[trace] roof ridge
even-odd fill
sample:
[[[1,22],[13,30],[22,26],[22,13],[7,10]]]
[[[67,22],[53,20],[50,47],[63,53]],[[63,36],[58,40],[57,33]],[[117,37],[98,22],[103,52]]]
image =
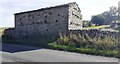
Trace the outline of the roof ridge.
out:
[[[76,2],[70,2],[70,3],[58,5],[47,7],[34,10],[22,12],[16,13],[13,15],[20,14],[30,12],[32,12],[42,10],[54,8],[59,7],[68,6],[72,4],[76,4]]]

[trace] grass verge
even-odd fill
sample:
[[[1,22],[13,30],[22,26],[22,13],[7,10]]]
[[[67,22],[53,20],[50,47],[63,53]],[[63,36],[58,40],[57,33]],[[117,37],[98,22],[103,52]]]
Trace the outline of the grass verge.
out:
[[[101,25],[103,26],[98,26],[88,27],[84,27],[83,30],[87,30],[94,29],[99,29],[109,27],[109,25]]]
[[[62,50],[67,51],[73,52],[82,53],[93,55],[98,55],[102,56],[113,57],[120,58],[120,54],[119,51],[113,50],[98,50],[94,48],[87,48],[83,47],[79,48],[69,46],[63,45],[59,45],[55,43],[49,43],[48,46],[52,49]]]

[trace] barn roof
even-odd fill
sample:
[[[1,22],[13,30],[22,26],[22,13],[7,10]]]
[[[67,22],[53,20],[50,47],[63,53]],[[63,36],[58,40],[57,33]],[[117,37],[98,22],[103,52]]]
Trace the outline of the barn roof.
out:
[[[32,12],[45,10],[49,9],[62,7],[66,7],[72,4],[76,4],[76,2],[73,2],[65,4],[54,6],[48,7],[35,10],[28,11],[17,13],[14,14],[14,15],[26,13]]]

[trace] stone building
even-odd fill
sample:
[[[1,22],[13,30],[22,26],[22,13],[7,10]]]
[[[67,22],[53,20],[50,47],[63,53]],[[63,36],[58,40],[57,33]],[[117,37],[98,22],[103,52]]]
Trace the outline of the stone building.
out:
[[[70,3],[62,5],[51,7],[43,8],[36,10],[29,11],[17,13],[15,13],[15,27],[14,29],[10,29],[6,30],[5,34],[7,35],[11,35],[15,37],[21,35],[26,35],[38,33],[43,34],[57,34],[63,32],[61,33],[66,33],[70,30],[80,30],[82,27],[82,20],[81,22],[82,18],[81,11],[77,4],[75,2],[71,2],[73,3]]]
[[[120,0],[118,3],[118,20],[120,23]]]

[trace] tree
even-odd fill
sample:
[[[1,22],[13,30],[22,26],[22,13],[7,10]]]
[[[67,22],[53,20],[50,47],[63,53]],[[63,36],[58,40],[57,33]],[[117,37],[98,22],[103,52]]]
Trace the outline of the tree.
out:
[[[97,25],[103,25],[105,21],[105,18],[101,15],[94,15],[96,16],[92,16],[91,21],[93,23]]]
[[[109,9],[111,10],[107,11],[106,11],[101,14],[101,15],[105,17],[105,22],[106,20],[105,24],[109,24],[113,21],[117,21],[118,19],[118,8],[113,6],[112,5]]]
[[[105,24],[106,25],[110,25],[114,20],[114,22],[118,20],[118,8],[113,6],[111,6],[108,11],[106,11],[101,14],[92,16],[91,21],[92,22],[99,25]]]

